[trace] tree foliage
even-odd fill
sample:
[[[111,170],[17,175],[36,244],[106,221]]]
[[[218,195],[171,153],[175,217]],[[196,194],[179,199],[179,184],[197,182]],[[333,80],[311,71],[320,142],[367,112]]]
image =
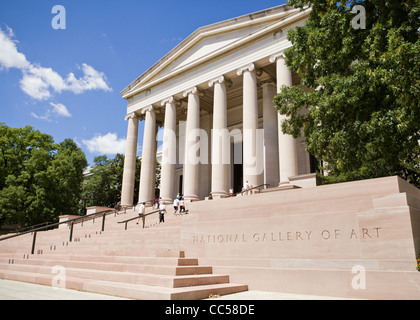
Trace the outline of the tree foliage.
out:
[[[99,156],[94,158],[94,164],[90,169],[90,175],[83,187],[83,196],[86,200],[87,206],[98,206],[113,207],[120,201],[124,162],[124,156],[118,153],[114,159],[108,159],[106,155]],[[138,171],[140,168],[140,164],[138,163]]]
[[[94,165],[90,168],[90,172],[83,187],[83,197],[86,201],[86,206],[96,206],[115,207],[121,200],[122,183],[123,177],[124,162],[125,158],[124,155],[118,154],[113,159],[109,159],[106,155],[99,156],[94,158]],[[135,204],[138,203],[141,165],[141,160],[137,158],[136,167],[133,198]],[[156,166],[156,178],[155,182],[156,186],[160,186],[160,165],[157,161]],[[159,197],[159,190],[155,189],[155,196]]]
[[[29,126],[22,128],[10,128],[4,124],[0,124],[0,220],[8,223],[24,226],[37,224],[43,222],[56,221],[59,215],[76,213],[81,194],[81,190],[83,179],[83,170],[87,163],[84,154],[72,140],[68,139],[58,144],[54,144],[53,138],[36,130]]]
[[[328,182],[345,181],[392,175],[398,175],[420,187],[420,106],[420,69],[419,60],[420,0],[362,0],[342,1],[320,0],[289,0],[288,5],[300,8],[311,6],[311,12],[307,23],[288,32],[288,38],[294,46],[286,51],[286,64],[299,75],[304,88],[296,86],[289,88],[284,87],[275,100],[279,112],[290,117],[282,125],[283,131],[296,137],[302,134],[306,137],[307,150],[325,163],[329,173]],[[356,15],[351,9],[357,5],[363,6],[366,11],[366,29],[354,29],[352,23]]]

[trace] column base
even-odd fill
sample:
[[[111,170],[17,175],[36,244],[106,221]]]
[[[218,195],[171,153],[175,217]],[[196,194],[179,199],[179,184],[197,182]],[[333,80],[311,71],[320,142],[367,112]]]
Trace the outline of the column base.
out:
[[[127,203],[129,202],[123,203],[123,202],[120,204],[121,208],[127,207],[125,208],[130,208],[134,206],[133,202],[131,203]]]
[[[283,190],[298,189],[302,187],[289,183],[291,182],[288,181],[286,182],[280,182],[278,188],[278,189]]]
[[[173,204],[174,199],[171,199],[168,198],[164,199],[160,199],[160,204],[164,204],[166,205]]]
[[[188,203],[188,202],[199,201],[200,201],[200,198],[196,196],[185,196],[184,194],[184,201]]]
[[[316,173],[311,173],[313,174],[305,174],[292,177],[289,177],[289,181],[293,184],[302,188],[315,187],[321,184],[321,180],[320,179]]]
[[[220,199],[227,198],[229,196],[227,192],[213,192],[211,193],[212,199]]]
[[[153,201],[139,201],[136,206],[138,207],[138,206],[144,202],[145,204],[146,209],[148,207],[152,207],[153,205]]]

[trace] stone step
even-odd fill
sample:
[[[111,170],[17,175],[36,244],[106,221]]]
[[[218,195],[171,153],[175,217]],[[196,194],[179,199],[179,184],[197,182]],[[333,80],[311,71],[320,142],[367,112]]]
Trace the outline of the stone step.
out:
[[[100,231],[102,218],[84,222],[83,226],[76,224],[73,230],[73,242],[69,241],[70,229],[66,226],[60,229],[37,233],[35,255],[29,254],[32,244],[32,235],[27,235],[0,243],[0,278],[51,286],[58,276],[53,270],[62,270],[65,276],[66,288],[138,299],[197,299],[206,298],[211,294],[225,294],[248,290],[246,285],[229,284],[229,274],[213,274],[212,265],[199,265],[197,258],[186,258],[180,242],[182,217],[167,215],[165,224],[153,223],[152,218],[147,219],[150,223],[147,228],[142,229],[142,221],[138,226],[131,220],[126,231],[124,224],[117,223],[137,216],[134,214],[114,217],[108,216],[105,221],[105,231]]]
[[[87,256],[84,260],[79,260],[69,259],[65,260],[55,259],[49,259],[45,258],[41,259],[12,259],[0,258],[0,265],[10,265],[41,266],[48,266],[50,267],[58,265],[68,268],[90,269],[99,270],[104,270],[124,272],[142,272],[151,266],[161,266],[177,268],[178,267],[198,266],[198,262],[197,259],[174,259],[172,258],[164,260],[159,258],[151,258],[137,259],[133,261],[117,259],[118,262],[91,261]]]
[[[66,269],[65,286],[68,289],[105,294],[143,300],[189,300],[206,298],[212,294],[224,295],[248,290],[247,286],[228,283],[230,278],[226,275],[203,275],[199,276],[195,275],[170,277],[169,276],[145,275],[140,274],[134,275],[126,275],[127,282],[121,282],[121,277],[116,281],[111,277],[103,279],[90,276],[86,278],[80,278],[81,273],[76,273],[71,270]],[[51,268],[48,268],[50,272],[34,272],[18,270],[5,270],[0,268],[0,278],[10,280],[27,282],[51,286],[56,276],[51,273]],[[94,272],[98,275],[101,272]]]
[[[26,262],[31,263],[46,261],[50,261],[56,264],[60,261],[67,261],[89,263],[110,263],[133,264],[139,265],[146,264],[154,265],[155,264],[159,265],[160,264],[178,266],[198,265],[198,259],[194,258],[180,258],[178,252],[178,257],[150,257],[146,256],[142,257],[131,256],[103,256],[99,255],[95,256],[77,255],[53,254],[47,254],[30,256],[30,260],[15,258],[15,263],[22,263]],[[5,254],[4,256],[0,255],[0,262],[7,262],[9,258]]]
[[[206,285],[194,287],[174,288],[167,288],[163,289],[161,288],[129,284],[125,284],[121,286],[118,284],[110,282],[101,282],[98,281],[86,283],[84,287],[86,291],[106,294],[110,294],[140,300],[196,300],[208,298],[211,295],[223,295],[246,291],[248,290],[248,286],[229,283],[224,284]]]
[[[47,275],[53,274],[53,270],[63,270],[65,277],[86,279],[87,280],[99,280],[116,282],[121,283],[129,283],[173,288],[178,287],[193,286],[209,284],[229,283],[229,276],[225,275],[219,275],[207,274],[212,270],[207,268],[191,269],[181,268],[181,273],[176,270],[169,271],[168,268],[152,268],[148,266],[141,267],[133,266],[126,268],[123,266],[117,269],[113,268],[96,270],[94,269],[84,269],[75,267],[70,267],[66,265],[54,265],[50,266],[40,265],[30,265],[18,264],[10,265],[0,264],[0,271],[6,279],[10,272],[15,273]],[[10,279],[13,280],[25,281],[25,278],[19,279]],[[200,274],[204,269],[206,273]],[[178,269],[177,267],[171,269]],[[182,275],[177,275],[179,273]]]
[[[94,266],[102,268],[98,270],[91,268],[82,269],[87,266],[79,262],[68,262],[64,261],[63,266],[66,270],[66,274],[70,272],[85,274],[83,277],[94,276],[94,272],[108,272],[110,276],[118,277],[118,274],[128,274],[128,276],[139,273],[147,274],[166,275],[178,276],[185,275],[193,275],[212,274],[212,266],[177,266],[155,265],[135,265],[113,264],[91,264]],[[48,264],[47,265],[33,264],[30,263],[26,264],[21,264],[15,263],[11,264],[7,263],[0,264],[0,269],[5,270],[12,270],[26,272],[51,273],[51,269],[55,266],[61,266],[58,264],[43,262]],[[104,269],[108,267],[110,269]]]
[[[142,245],[152,243],[150,244],[165,243],[172,243],[179,238],[179,231],[171,230],[170,236],[166,231],[161,231],[160,233],[146,234],[136,234],[130,233],[124,234],[124,231],[114,234],[105,233],[89,235],[87,234],[74,235],[72,241],[70,242],[68,237],[53,237],[41,239],[37,237],[36,248],[55,246],[57,247],[77,243],[78,246],[106,245],[135,245],[137,244]],[[10,245],[7,247],[17,249],[18,246],[22,246],[26,248],[31,248],[32,243],[32,239],[26,239],[27,243],[23,243]]]

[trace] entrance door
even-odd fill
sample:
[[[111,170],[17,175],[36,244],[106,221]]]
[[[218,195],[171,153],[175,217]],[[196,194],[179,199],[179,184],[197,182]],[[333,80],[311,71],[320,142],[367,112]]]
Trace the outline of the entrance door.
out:
[[[240,143],[238,143],[232,144],[233,150],[232,155],[233,153],[233,185],[234,193],[236,193],[242,191],[243,185],[243,146],[241,141]]]
[[[179,179],[179,183],[178,192],[181,196],[183,193],[183,175],[180,175]]]

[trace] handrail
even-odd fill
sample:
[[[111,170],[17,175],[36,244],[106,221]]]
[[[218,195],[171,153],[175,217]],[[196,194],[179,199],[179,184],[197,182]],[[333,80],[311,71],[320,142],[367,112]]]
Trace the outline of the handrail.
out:
[[[35,229],[36,228],[42,226],[47,226],[53,223],[51,222],[45,222],[43,223],[37,224],[32,226],[24,227],[16,229],[15,229],[11,232],[7,232],[10,233],[21,233],[26,231],[27,230]]]
[[[74,224],[79,221],[82,221],[87,218],[94,217],[98,215],[102,215],[102,231],[104,231],[105,223],[105,218],[107,214],[114,213],[118,212],[114,209],[108,209],[102,211],[83,216],[56,223],[50,224],[43,227],[36,228],[20,233],[0,238],[0,242],[6,240],[14,238],[28,234],[33,233],[33,240],[31,254],[34,254],[35,249],[35,245],[37,232],[41,231],[64,224],[70,225],[70,231],[69,242],[72,242],[73,230]]]
[[[259,185],[255,187],[251,188],[247,190],[243,190],[232,195],[230,195],[230,197],[237,196],[235,195],[246,193],[244,192],[248,192],[255,189],[259,189],[261,193],[261,188],[265,186],[270,186],[270,184],[262,184],[260,185]]]
[[[141,218],[144,218],[145,220],[145,217],[156,213],[161,212],[160,208],[159,210],[157,210],[150,212],[146,214],[140,214],[136,217],[132,218],[122,221],[118,222],[118,224],[126,223],[125,224],[125,230],[127,230],[127,226],[128,222]],[[144,223],[143,224],[143,228],[145,227]],[[142,221],[144,222],[145,222],[146,221]]]

